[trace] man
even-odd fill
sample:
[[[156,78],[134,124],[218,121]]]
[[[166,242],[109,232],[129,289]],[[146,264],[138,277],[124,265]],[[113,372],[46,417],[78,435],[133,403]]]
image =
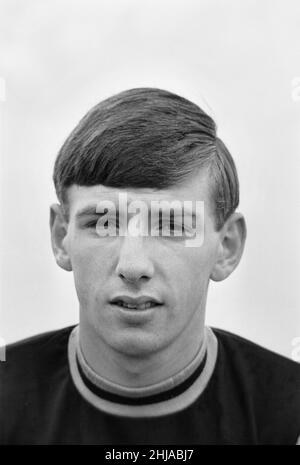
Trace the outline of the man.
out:
[[[165,90],[142,88],[123,92],[96,105],[79,123],[62,147],[55,163],[54,182],[60,204],[52,205],[50,222],[53,250],[57,264],[65,270],[73,272],[80,310],[80,321],[78,326],[40,335],[12,345],[7,350],[7,361],[1,364],[0,443],[8,444],[295,444],[300,431],[299,365],[238,336],[205,326],[205,309],[209,280],[220,281],[227,278],[237,266],[243,251],[246,235],[245,219],[236,211],[239,201],[238,177],[232,157],[216,133],[214,121],[196,105]],[[162,205],[176,205],[180,207],[170,210],[166,221]],[[152,207],[158,203],[159,207],[156,219]]]

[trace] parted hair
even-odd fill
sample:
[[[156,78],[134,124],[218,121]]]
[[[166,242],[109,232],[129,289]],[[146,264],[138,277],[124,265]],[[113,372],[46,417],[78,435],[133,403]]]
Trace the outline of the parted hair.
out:
[[[67,204],[67,190],[71,185],[92,186],[99,184],[112,187],[127,188],[148,188],[163,189],[176,186],[193,174],[197,169],[206,167],[209,173],[208,180],[214,208],[216,229],[219,230],[237,207],[239,202],[239,183],[234,161],[225,145],[216,135],[216,123],[199,106],[184,98],[168,91],[155,88],[134,88],[117,94],[97,104],[82,118],[61,147],[55,162],[53,177],[58,200],[63,204]]]

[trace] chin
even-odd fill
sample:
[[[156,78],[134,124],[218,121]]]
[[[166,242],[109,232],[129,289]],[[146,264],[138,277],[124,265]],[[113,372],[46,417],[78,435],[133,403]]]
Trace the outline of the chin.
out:
[[[122,354],[127,356],[139,358],[149,356],[154,353],[160,349],[160,345],[155,335],[146,335],[143,331],[143,334],[128,334],[118,335],[118,337],[111,340],[109,344],[113,349]]]

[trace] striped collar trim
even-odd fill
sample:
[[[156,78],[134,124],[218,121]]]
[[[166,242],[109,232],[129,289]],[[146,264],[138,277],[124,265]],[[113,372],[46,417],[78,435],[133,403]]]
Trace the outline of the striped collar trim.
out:
[[[182,370],[171,377],[155,384],[141,387],[128,387],[117,384],[103,378],[90,367],[84,356],[80,344],[79,327],[75,328],[76,348],[76,352],[80,371],[82,372],[83,376],[86,379],[102,391],[108,391],[109,393],[128,398],[143,398],[159,394],[171,390],[186,381],[199,367],[206,356],[207,346],[207,335],[205,330],[200,347],[196,355],[190,363]]]
[[[213,372],[217,356],[217,340],[213,332],[209,327],[205,327],[203,343],[197,355],[187,367],[170,379],[157,384],[140,388],[130,388],[112,383],[102,378],[87,365],[79,346],[79,332],[77,325],[70,334],[68,352],[70,369],[73,381],[80,394],[91,404],[98,409],[110,414],[129,417],[150,417],[166,415],[182,410],[190,405],[198,398],[205,388]]]

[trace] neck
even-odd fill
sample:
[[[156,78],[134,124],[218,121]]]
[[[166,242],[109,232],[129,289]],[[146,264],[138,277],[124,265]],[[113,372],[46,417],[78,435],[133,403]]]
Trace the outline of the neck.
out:
[[[204,322],[195,334],[195,321],[187,327],[178,338],[166,347],[159,351],[143,356],[130,356],[115,350],[104,342],[94,330],[87,325],[81,322],[79,332],[79,343],[82,355],[87,363],[95,373],[110,382],[121,385],[125,387],[141,387],[156,384],[174,376],[183,370],[190,364],[200,351],[203,344],[204,336]]]
[[[84,399],[99,410],[113,415],[137,418],[144,417],[158,417],[182,411],[198,399],[207,385],[213,373],[217,357],[218,347],[216,338],[212,330],[206,326],[204,330],[204,341],[200,351],[187,367],[173,376],[159,383],[141,387],[127,387],[107,381],[91,369],[82,358],[79,342],[79,327],[75,327],[69,336],[68,353],[70,372],[75,386]]]

